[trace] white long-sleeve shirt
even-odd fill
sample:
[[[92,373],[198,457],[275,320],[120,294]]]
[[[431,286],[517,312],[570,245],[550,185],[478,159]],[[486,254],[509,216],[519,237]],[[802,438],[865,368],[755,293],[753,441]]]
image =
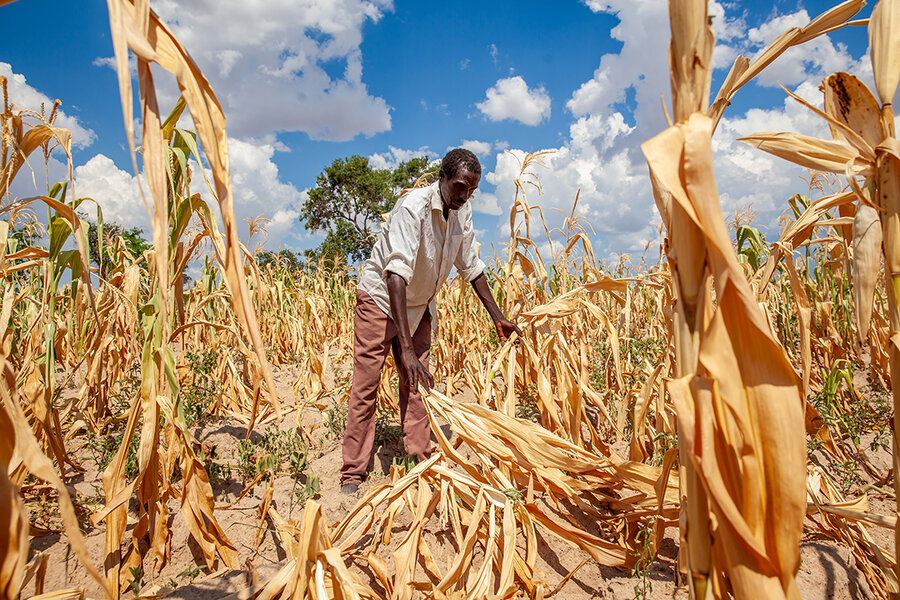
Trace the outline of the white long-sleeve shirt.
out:
[[[486,265],[479,257],[475,240],[471,205],[467,201],[458,211],[450,210],[446,222],[443,216],[440,193],[437,182],[430,186],[410,191],[399,199],[390,214],[373,248],[371,257],[364,263],[357,289],[366,292],[388,316],[392,316],[386,280],[387,271],[394,272],[406,281],[407,315],[410,331],[416,330],[426,310],[449,275],[451,268],[455,266],[461,277],[469,283],[484,271]]]

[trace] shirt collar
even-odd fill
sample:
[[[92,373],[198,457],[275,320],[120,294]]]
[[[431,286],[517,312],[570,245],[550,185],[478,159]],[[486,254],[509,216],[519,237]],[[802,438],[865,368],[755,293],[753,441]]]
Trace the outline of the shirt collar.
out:
[[[431,197],[431,206],[432,210],[436,210],[443,211],[443,204],[441,198],[439,187],[439,182],[435,182],[432,186]]]

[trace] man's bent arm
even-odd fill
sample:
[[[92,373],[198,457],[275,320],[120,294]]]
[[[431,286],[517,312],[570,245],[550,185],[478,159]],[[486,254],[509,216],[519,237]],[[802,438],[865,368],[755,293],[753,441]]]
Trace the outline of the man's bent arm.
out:
[[[497,304],[488,285],[483,272],[470,282],[476,294],[488,312],[495,326],[501,343],[505,343],[508,338],[513,332],[518,333],[520,337],[523,333],[516,325],[506,319]]]
[[[417,382],[421,383],[426,390],[433,386],[433,379],[427,368],[420,362],[414,348],[407,316],[407,298],[406,293],[407,283],[401,276],[388,270],[386,277],[389,301],[393,319],[398,331],[398,338],[403,365],[397,366],[406,369],[412,389],[415,389]]]

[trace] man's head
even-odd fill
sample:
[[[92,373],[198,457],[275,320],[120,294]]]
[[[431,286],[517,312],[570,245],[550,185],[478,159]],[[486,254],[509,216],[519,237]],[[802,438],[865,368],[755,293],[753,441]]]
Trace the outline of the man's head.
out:
[[[458,148],[447,152],[441,163],[439,178],[439,188],[443,205],[452,210],[457,210],[463,206],[477,188],[480,181],[481,171],[481,166],[476,156],[469,150]]]

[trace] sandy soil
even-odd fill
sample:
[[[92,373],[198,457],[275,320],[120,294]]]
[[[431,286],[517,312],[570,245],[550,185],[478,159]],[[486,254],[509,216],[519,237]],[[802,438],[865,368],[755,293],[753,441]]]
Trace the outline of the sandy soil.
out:
[[[143,574],[141,594],[183,599],[214,599],[243,590],[253,583],[266,580],[279,570],[286,556],[275,535],[271,521],[266,524],[259,547],[254,547],[258,530],[256,511],[264,495],[266,483],[261,483],[231,508],[216,511],[216,517],[239,553],[242,570],[207,572],[198,546],[190,539],[176,503],[170,505],[171,559],[161,571]],[[552,590],[574,569],[578,571],[557,590],[556,597],[576,599],[607,598],[687,599],[686,588],[676,585],[678,544],[676,528],[669,528],[659,554],[642,579],[630,571],[603,567],[591,560],[581,565],[588,555],[546,532],[542,536],[538,567]],[[811,600],[872,598],[863,574],[857,569],[849,550],[808,530],[801,547],[802,562],[798,579],[802,597]],[[329,433],[318,410],[306,408],[300,420],[316,442],[309,456],[308,476],[317,476],[322,484],[318,500],[330,525],[338,522],[356,502],[356,497],[340,494],[338,477],[341,464],[340,439]],[[215,462],[231,466],[233,480],[214,485],[217,505],[223,506],[236,500],[243,486],[238,470],[238,442],[246,436],[245,426],[219,421],[197,429],[193,434],[206,450],[215,449]],[[31,551],[49,553],[50,561],[44,589],[85,588],[88,597],[99,598],[103,595],[75,558],[63,536],[53,533],[32,538]],[[69,444],[87,471],[70,479],[70,488],[86,515],[103,506],[102,488],[96,462],[85,444],[87,439],[79,438]],[[298,484],[291,476],[280,476],[268,484],[274,486],[272,505],[284,518],[299,518],[304,507],[295,494]],[[393,459],[403,454],[399,441],[376,447],[368,480],[360,487],[363,493],[370,486],[385,482]],[[443,569],[455,550],[449,537],[438,530],[435,518],[424,532]],[[86,525],[82,528],[95,565],[101,565],[105,528]],[[276,381],[283,399],[293,398],[291,386],[297,374],[293,368],[276,369]],[[272,426],[286,432],[296,427],[297,412],[290,412]],[[876,513],[889,514],[892,506],[885,498],[873,497],[871,506]],[[892,549],[891,532],[872,528],[877,542]],[[49,510],[46,503],[28,502],[34,521]],[[872,452],[871,461],[887,470],[890,456]],[[393,545],[399,542],[404,523],[404,514],[394,528]],[[382,589],[354,563],[351,570],[362,575],[377,590]],[[259,427],[250,437],[258,443],[266,427]],[[463,392],[454,399],[471,402],[471,395]],[[635,586],[642,586],[646,593],[638,593]],[[134,597],[129,590],[122,597]],[[389,554],[391,545],[381,550]]]

